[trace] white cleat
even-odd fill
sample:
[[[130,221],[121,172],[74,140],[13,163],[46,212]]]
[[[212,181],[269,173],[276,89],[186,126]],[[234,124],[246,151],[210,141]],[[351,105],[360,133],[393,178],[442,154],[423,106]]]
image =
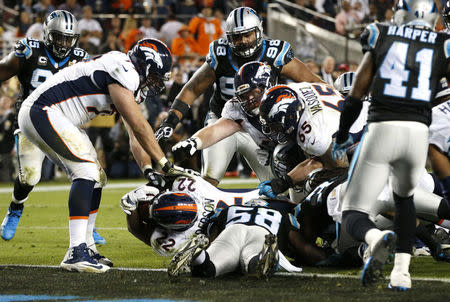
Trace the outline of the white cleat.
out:
[[[257,277],[261,279],[265,278],[266,280],[270,277],[275,273],[278,268],[279,259],[277,237],[273,234],[266,234],[263,249],[260,254],[260,258],[257,265]]]

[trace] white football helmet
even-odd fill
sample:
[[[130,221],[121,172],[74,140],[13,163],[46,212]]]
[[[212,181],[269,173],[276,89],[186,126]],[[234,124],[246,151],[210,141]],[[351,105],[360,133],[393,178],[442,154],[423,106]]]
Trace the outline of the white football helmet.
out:
[[[404,25],[410,25],[421,26],[429,28],[434,29],[437,21],[438,13],[436,5],[434,0],[399,0],[396,6],[394,16],[394,22],[397,26]]]
[[[342,74],[334,81],[334,86],[343,96],[347,96],[353,84],[355,73],[353,72],[347,72]]]
[[[261,47],[263,30],[261,17],[256,12],[254,9],[247,7],[238,7],[230,13],[226,21],[226,33],[229,44],[235,54],[241,57],[250,57]],[[239,36],[250,32],[255,30],[256,34],[256,40],[249,43],[236,43]]]

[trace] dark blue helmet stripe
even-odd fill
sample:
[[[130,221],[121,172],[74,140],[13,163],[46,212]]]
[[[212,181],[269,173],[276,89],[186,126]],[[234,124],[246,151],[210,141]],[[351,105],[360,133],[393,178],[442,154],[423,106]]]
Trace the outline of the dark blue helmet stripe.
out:
[[[67,15],[65,11],[62,11],[62,13],[65,19],[66,29],[67,31],[68,27],[68,19]]]
[[[243,22],[244,18],[244,8],[241,8],[240,11],[240,26],[244,26],[244,20]]]
[[[70,18],[70,30],[73,30],[74,21],[73,20],[73,15],[72,14],[68,14]]]
[[[238,23],[236,22],[238,22],[237,17],[238,10],[235,10],[234,13],[234,22],[236,27],[238,27]]]

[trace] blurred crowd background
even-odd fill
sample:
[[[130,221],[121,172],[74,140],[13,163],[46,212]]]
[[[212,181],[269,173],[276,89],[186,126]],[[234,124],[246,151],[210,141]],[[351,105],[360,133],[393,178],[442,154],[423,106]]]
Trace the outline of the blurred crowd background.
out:
[[[259,0],[115,0],[26,0],[20,1],[0,0],[0,56],[5,57],[13,48],[15,41],[24,37],[42,39],[42,24],[48,14],[56,9],[62,9],[72,12],[78,20],[80,33],[79,46],[84,49],[92,56],[114,50],[126,52],[141,38],[156,38],[165,42],[171,49],[175,59],[171,79],[167,84],[166,94],[148,100],[141,105],[151,126],[156,129],[184,84],[205,60],[211,42],[225,36],[225,21],[229,12],[239,6],[248,6],[253,8],[266,20],[267,4],[277,1]],[[298,5],[305,9],[291,11],[293,16],[321,27],[327,30],[356,39],[363,29],[365,24],[376,21],[390,21],[395,0],[278,0]],[[128,138],[124,127],[117,116],[105,116],[96,119],[86,126],[86,130],[97,149],[102,163],[110,178],[140,177],[141,173],[133,160],[129,150]],[[15,176],[15,153],[12,123],[15,114],[14,107],[20,89],[17,78],[1,83],[0,90],[0,181],[11,181]],[[301,41],[293,46],[297,57],[308,65],[310,69],[331,84],[340,73],[357,70],[357,62],[338,62],[331,56],[318,59],[313,51],[308,51],[309,47],[315,41]],[[172,144],[176,141],[191,135],[201,128],[208,108],[208,102],[213,92],[213,87],[193,103],[190,117],[184,119],[173,138]],[[236,157],[229,169],[228,175],[250,176],[250,171],[244,162]],[[60,172],[47,160],[43,170],[42,180],[49,180],[59,176]],[[200,159],[194,158],[182,164],[198,170]],[[165,148],[169,153],[170,144]]]

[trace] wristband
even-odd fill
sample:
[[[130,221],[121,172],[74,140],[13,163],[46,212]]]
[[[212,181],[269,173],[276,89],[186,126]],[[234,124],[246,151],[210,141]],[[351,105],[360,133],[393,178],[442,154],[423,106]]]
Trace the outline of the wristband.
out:
[[[201,150],[202,144],[202,142],[200,138],[198,137],[193,136],[192,138],[193,138],[196,144],[196,146],[195,146],[197,150]]]
[[[145,176],[147,170],[151,169],[152,170],[153,170],[152,166],[149,164],[148,164],[144,166],[141,170]]]
[[[174,109],[178,111],[182,114],[183,117],[187,114],[190,108],[190,106],[184,102],[176,98],[171,107],[171,109]]]
[[[165,157],[164,157],[158,161],[158,164],[161,168],[165,166],[168,161],[169,160]]]

